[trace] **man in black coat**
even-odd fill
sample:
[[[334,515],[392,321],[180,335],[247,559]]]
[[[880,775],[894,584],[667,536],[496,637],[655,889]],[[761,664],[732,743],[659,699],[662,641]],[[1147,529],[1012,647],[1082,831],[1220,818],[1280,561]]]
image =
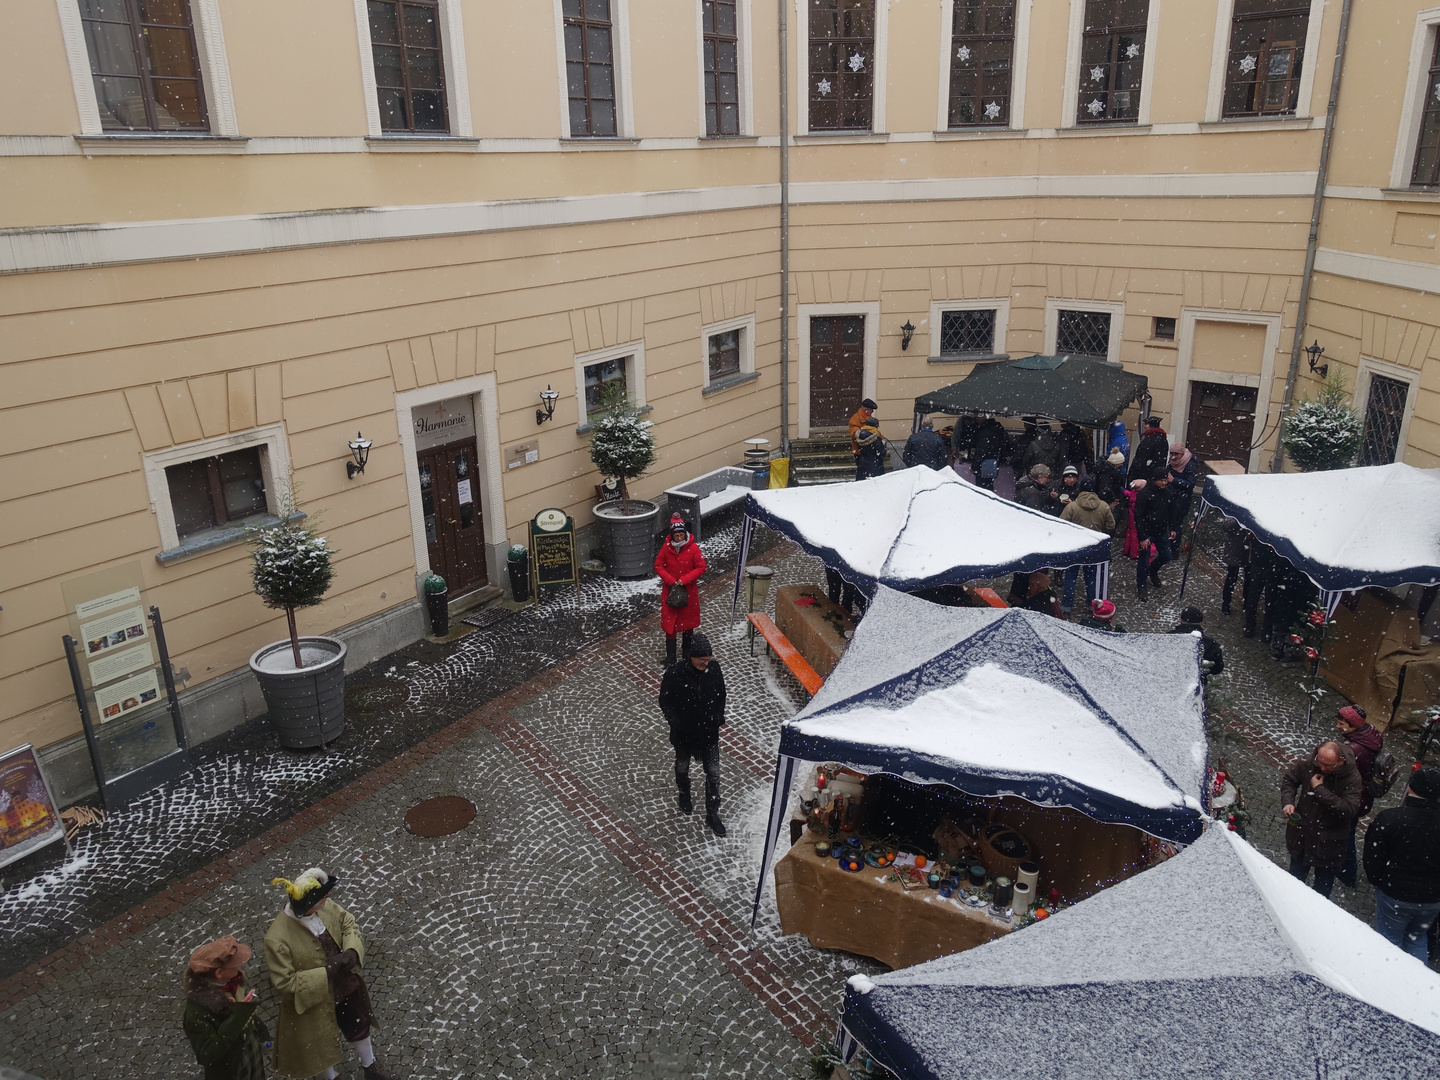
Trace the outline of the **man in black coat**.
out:
[[[1152,480],[1169,473],[1169,443],[1167,435],[1158,416],[1150,416],[1147,422],[1147,428],[1140,440],[1133,458],[1128,476],[1131,482],[1137,479]]]
[[[1146,484],[1137,497],[1134,513],[1137,537],[1140,545],[1140,553],[1137,559],[1137,593],[1142,600],[1149,600],[1149,584],[1159,587],[1163,584],[1158,575],[1159,569],[1173,558],[1171,522],[1171,498],[1169,490],[1168,467],[1166,472]]]
[[[1364,787],[1349,745],[1328,741],[1319,746],[1313,754],[1298,759],[1283,771],[1280,788],[1283,816],[1287,818],[1286,844],[1292,858],[1290,872],[1303,882],[1314,868],[1314,890],[1328,898],[1345,856],[1351,822],[1358,816]]]
[[[923,465],[937,471],[946,467],[948,460],[948,452],[942,437],[933,430],[933,421],[927,418],[922,421],[919,429],[909,437],[902,453],[903,462],[907,468]]]
[[[1367,832],[1363,856],[1364,872],[1376,891],[1375,928],[1381,935],[1423,963],[1428,962],[1428,932],[1440,914],[1440,771],[1428,767],[1412,774],[1401,806],[1381,812]]]
[[[700,760],[706,776],[706,821],[713,833],[722,837],[727,833],[720,818],[719,767],[719,728],[724,725],[726,690],[723,675],[706,636],[698,631],[693,637],[684,659],[667,670],[661,681],[658,702],[669,725],[671,743],[675,751],[675,773],[680,811],[689,815],[693,809],[690,788],[690,763],[692,758]]]
[[[1203,613],[1198,607],[1188,606],[1180,614],[1180,623],[1169,632],[1175,634],[1200,633],[1202,647],[1202,659],[1206,665],[1205,674],[1218,674],[1224,669],[1223,649],[1219,641],[1203,632]]]

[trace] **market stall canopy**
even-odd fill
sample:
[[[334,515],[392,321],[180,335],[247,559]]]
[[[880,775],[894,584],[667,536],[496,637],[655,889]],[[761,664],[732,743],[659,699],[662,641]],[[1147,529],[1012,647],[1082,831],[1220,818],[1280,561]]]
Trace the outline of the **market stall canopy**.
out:
[[[964,480],[949,469],[935,470],[919,466],[862,481],[753,492],[746,499],[746,515],[785,535],[867,592],[875,582],[896,589],[915,590],[1042,568],[1109,562],[1110,536],[1009,501]]]
[[[998,1076],[1026,1080],[1064,1076],[1110,1080],[1150,1080],[1155,1077],[1328,1078],[1418,1077],[1431,1074],[1440,1055],[1440,976],[1271,862],[1234,833],[1213,826],[1198,842],[1165,863],[1125,880],[1039,923],[973,950],[871,978],[851,977],[841,1024],[879,1062],[903,1077]]]
[[[838,761],[866,772],[884,771],[923,783],[946,783],[978,796],[1014,795],[1040,806],[1069,806],[1103,822],[1129,824],[1166,839],[1186,843],[1200,834],[1206,756],[1196,639],[1189,635],[1123,635],[1091,630],[1027,610],[946,608],[882,588],[837,668],[804,710],[781,726],[781,754],[809,761]]]
[[[1440,583],[1440,469],[1420,470],[1399,462],[1387,465],[1308,473],[1209,476],[1203,494],[1204,503],[1218,508],[1277,551],[1311,579],[1322,592],[1334,594],[1366,587]]]
[[[965,379],[915,399],[916,414],[1023,416],[1047,417],[1092,428],[1107,424],[1145,393],[1149,382],[1146,377],[1091,357],[1071,356],[1034,356],[1010,363],[979,363]]]

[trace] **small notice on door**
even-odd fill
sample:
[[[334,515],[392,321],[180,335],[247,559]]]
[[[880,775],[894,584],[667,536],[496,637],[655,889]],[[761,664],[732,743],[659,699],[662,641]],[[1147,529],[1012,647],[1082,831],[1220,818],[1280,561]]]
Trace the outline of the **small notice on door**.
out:
[[[471,480],[467,479],[458,482],[457,487],[457,494],[458,504],[462,506],[473,503],[471,483]]]

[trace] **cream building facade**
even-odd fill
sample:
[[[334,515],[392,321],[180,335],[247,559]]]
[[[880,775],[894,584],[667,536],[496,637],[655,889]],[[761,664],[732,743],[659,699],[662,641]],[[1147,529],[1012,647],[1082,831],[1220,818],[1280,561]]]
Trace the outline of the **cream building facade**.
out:
[[[1174,437],[1231,438],[1221,455],[1269,469],[1291,363],[1340,21],[1351,22],[1303,335],[1341,368],[1371,423],[1371,458],[1440,465],[1440,191],[1435,9],[1395,0],[1349,6],[1330,0],[551,0],[34,0],[10,11],[0,93],[0,546],[0,747],[40,745],[67,793],[86,783],[61,635],[71,632],[65,584],[108,569],[132,568],[162,611],[193,737],[209,737],[261,709],[245,660],[284,627],[250,592],[246,551],[226,524],[271,511],[288,483],[340,553],[331,598],[301,614],[302,631],[344,637],[355,667],[422,633],[416,583],[434,567],[467,589],[500,582],[505,551],[539,509],[559,505],[586,526],[598,481],[587,454],[587,412],[601,384],[621,379],[655,424],[661,461],[634,489],[643,497],[737,459],[745,437],[781,438],[782,343],[792,439],[835,424],[840,404],[873,395],[892,440],[908,433],[912,399],[1000,356],[1089,351],[1143,373]],[[781,16],[788,84],[788,275],[781,267]],[[374,443],[364,473],[346,474],[356,432]],[[552,421],[536,423],[546,387],[559,392]],[[1316,387],[1302,355],[1295,393]]]

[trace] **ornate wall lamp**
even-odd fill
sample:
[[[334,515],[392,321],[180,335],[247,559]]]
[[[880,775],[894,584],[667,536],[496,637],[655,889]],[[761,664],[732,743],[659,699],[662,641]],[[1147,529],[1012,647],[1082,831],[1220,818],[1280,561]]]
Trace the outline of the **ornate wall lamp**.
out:
[[[1328,364],[1318,364],[1319,360],[1326,350],[1318,345],[1317,338],[1312,345],[1303,349],[1308,355],[1309,372],[1319,375],[1322,380],[1328,376]]]
[[[902,351],[907,350],[910,343],[913,337],[916,327],[907,319],[906,323],[900,328],[902,332],[902,338],[901,345]]]
[[[537,425],[542,425],[547,421],[553,419],[555,404],[560,394],[554,391],[548,383],[546,389],[538,393],[542,402],[542,407],[536,410]]]
[[[348,446],[351,452],[352,460],[346,462],[348,478],[353,479],[356,475],[363,474],[365,469],[372,444],[371,440],[364,439],[358,430],[356,438],[348,442]]]

